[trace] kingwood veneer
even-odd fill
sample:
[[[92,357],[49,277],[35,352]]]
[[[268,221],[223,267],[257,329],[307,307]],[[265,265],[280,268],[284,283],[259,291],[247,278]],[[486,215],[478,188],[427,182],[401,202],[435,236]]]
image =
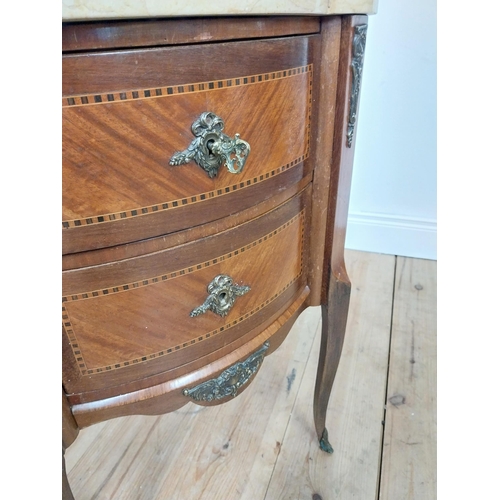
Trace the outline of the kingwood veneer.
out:
[[[354,133],[366,28],[366,16],[133,21],[63,24],[63,487],[65,498],[72,498],[64,471],[64,449],[74,441],[80,428],[118,416],[134,414],[159,414],[177,409],[191,400],[204,405],[220,404],[244,390],[268,355],[280,346],[299,313],[312,304],[323,306],[323,333],[313,405],[315,426],[322,450],[332,452],[325,424],[326,409],[342,348],[351,286],[344,267],[343,253],[354,143]],[[224,160],[221,152],[232,138],[237,145]],[[204,159],[209,165],[205,170],[198,165]],[[203,145],[198,150],[194,134]],[[209,31],[211,44],[203,41]]]

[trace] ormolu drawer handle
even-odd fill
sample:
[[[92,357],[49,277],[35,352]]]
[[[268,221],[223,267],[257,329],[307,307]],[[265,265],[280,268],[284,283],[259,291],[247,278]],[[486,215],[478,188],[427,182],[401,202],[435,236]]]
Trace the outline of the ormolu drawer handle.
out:
[[[209,310],[223,317],[226,316],[233,306],[237,296],[241,296],[250,291],[250,286],[243,286],[233,285],[233,279],[227,275],[217,275],[210,283],[207,288],[209,295],[203,304],[191,311],[190,316],[194,317],[204,313]]]
[[[207,172],[210,178],[215,177],[220,167],[225,164],[229,172],[236,174],[241,172],[243,168],[250,151],[250,145],[245,141],[239,138],[239,134],[235,134],[234,139],[221,132],[224,128],[224,123],[223,119],[211,112],[204,112],[192,125],[192,131],[196,138],[191,143],[186,150],[174,154],[170,160],[170,165],[181,165],[193,160],[202,168]]]
[[[261,348],[244,361],[237,363],[224,371],[215,379],[209,380],[191,389],[184,389],[183,395],[190,397],[196,401],[207,401],[218,400],[230,396],[236,396],[239,388],[246,384],[256,372],[262,363],[266,352],[269,347],[269,342],[266,341]]]

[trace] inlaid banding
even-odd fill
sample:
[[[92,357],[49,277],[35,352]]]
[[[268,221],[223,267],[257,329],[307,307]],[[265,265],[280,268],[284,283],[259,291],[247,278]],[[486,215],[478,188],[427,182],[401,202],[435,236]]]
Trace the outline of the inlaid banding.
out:
[[[196,264],[183,269],[138,281],[102,289],[64,296],[62,298],[62,303],[67,302],[91,299],[101,296],[128,291],[129,290],[152,285],[158,283],[190,274],[198,270],[206,268],[230,259],[255,246],[256,246],[280,233],[304,215],[303,211],[278,228],[262,237],[238,249],[205,262]]]
[[[123,102],[141,99],[165,99],[172,95],[194,92],[211,92],[215,90],[240,86],[253,85],[274,80],[289,78],[305,74],[308,80],[308,89],[305,122],[305,145],[299,156],[266,172],[262,172],[249,179],[208,191],[186,195],[180,198],[166,199],[159,203],[122,210],[103,213],[91,214],[73,219],[67,219],[62,222],[63,230],[81,228],[88,226],[127,220],[150,215],[187,206],[220,197],[265,181],[272,177],[280,174],[305,161],[309,156],[312,101],[312,78],[313,64],[305,66],[269,73],[225,80],[153,89],[137,90],[92,96],[73,96],[63,98],[63,108],[72,108],[80,106],[99,105],[118,105]]]
[[[71,344],[81,375],[85,376],[125,367],[164,356],[213,337],[247,319],[255,314],[270,304],[286,291],[289,287],[299,279],[300,273],[275,294],[264,302],[260,304],[255,308],[244,315],[216,329],[201,336],[157,352],[122,362],[96,368],[88,369],[79,349],[75,334],[72,329],[66,330],[70,342],[75,341]]]
[[[63,327],[66,333],[81,375],[85,376],[117,369],[143,362],[167,355],[171,353],[211,338],[247,319],[260,311],[278,298],[298,280],[302,274],[303,270],[304,228],[304,209],[301,212],[273,231],[246,245],[234,251],[220,256],[214,259],[166,274],[123,285],[71,295],[63,297],[62,313]],[[74,301],[89,300],[118,293],[125,292],[142,287],[153,286],[161,282],[189,274],[234,257],[274,237],[298,221],[300,225],[300,262],[296,273],[275,293],[249,311],[245,311],[241,316],[215,329],[191,339],[187,339],[180,344],[170,346],[159,351],[104,366],[88,368],[86,364],[66,305]]]
[[[254,84],[291,77],[299,74],[312,72],[312,64],[280,71],[279,71],[230,79],[226,79],[214,81],[163,87],[158,88],[134,90],[111,93],[94,94],[62,97],[62,107],[68,107],[98,105],[123,102],[122,101],[160,98],[172,95],[190,93],[211,91],[226,88]]]
[[[62,222],[63,229],[82,227],[88,225],[97,224],[138,217],[162,211],[174,209],[226,195],[230,193],[264,181],[293,167],[304,161],[308,157],[309,149],[309,141],[306,152],[307,153],[287,164],[248,180],[241,182],[219,189],[189,197],[131,210],[95,216],[83,219],[67,220]]]

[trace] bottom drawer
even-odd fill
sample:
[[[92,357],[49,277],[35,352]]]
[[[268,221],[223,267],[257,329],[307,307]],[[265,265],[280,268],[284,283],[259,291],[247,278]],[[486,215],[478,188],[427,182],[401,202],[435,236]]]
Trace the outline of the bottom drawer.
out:
[[[294,302],[305,286],[304,265],[307,261],[304,237],[309,195],[309,188],[271,212],[223,233],[174,248],[108,264],[63,272],[63,385],[73,404],[83,403],[139,390],[180,377],[216,360],[249,341]],[[218,276],[227,276],[234,280],[231,287],[228,278],[219,278],[220,287],[206,288]],[[207,300],[210,291],[213,301]]]

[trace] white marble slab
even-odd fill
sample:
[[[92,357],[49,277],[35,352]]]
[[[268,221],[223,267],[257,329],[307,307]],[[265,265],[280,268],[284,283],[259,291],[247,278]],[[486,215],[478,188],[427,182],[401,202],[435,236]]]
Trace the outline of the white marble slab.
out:
[[[295,15],[360,14],[375,14],[379,0],[215,0],[62,0],[62,21],[111,19],[164,17],[203,16],[230,15]]]

